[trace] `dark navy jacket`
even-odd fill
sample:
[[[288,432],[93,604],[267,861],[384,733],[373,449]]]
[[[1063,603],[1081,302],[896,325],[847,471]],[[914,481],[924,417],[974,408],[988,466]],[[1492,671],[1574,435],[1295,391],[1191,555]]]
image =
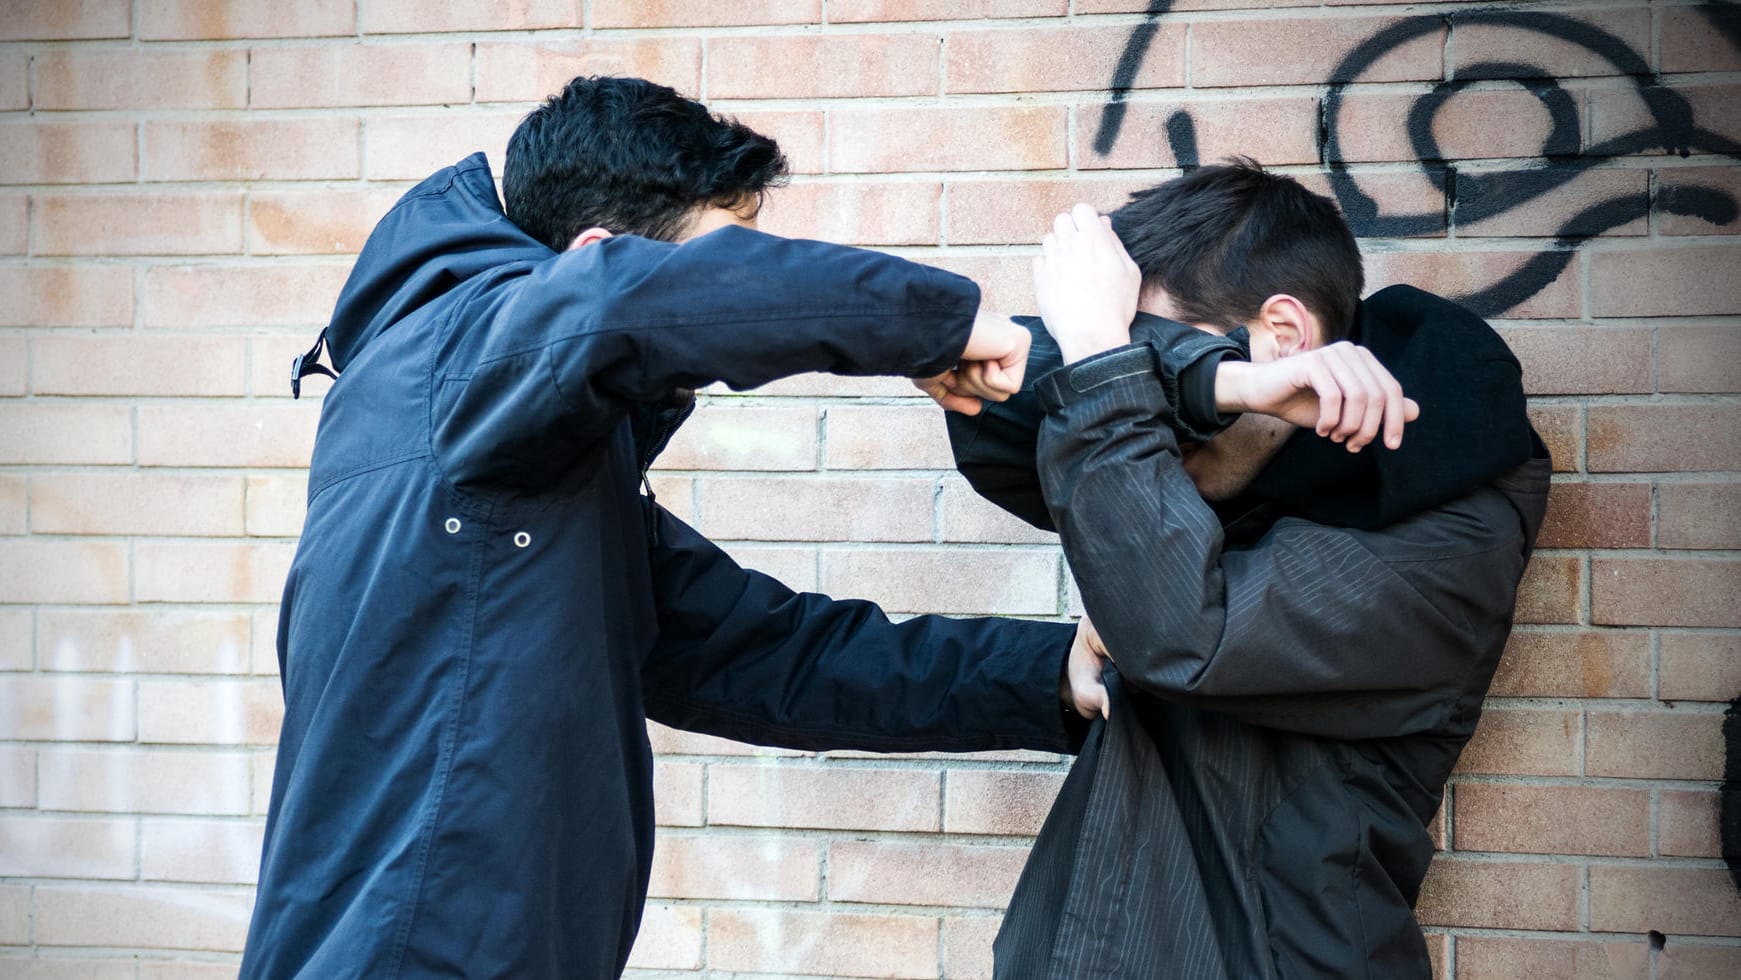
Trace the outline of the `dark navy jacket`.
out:
[[[1057,686],[1071,626],[920,618],[892,625],[874,605],[797,594],[735,562],[637,492],[645,469],[683,412],[658,410],[674,391],[721,381],[740,389],[803,371],[924,376],[956,362],[977,309],[977,288],[959,277],[875,253],[727,228],[680,246],[623,235],[558,256],[505,219],[482,155],[436,174],[408,193],[372,233],[325,333],[339,377],[325,399],[311,467],[307,522],[284,593],[278,641],[286,708],[244,977],[611,977],[621,972],[638,927],[653,845],[652,765],[645,720],[799,749],[1065,749]]]

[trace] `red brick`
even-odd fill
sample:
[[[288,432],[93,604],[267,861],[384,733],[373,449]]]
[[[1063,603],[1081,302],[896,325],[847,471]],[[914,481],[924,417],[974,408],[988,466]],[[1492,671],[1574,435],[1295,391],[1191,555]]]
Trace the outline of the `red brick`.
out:
[[[39,887],[36,892],[36,942],[43,946],[111,946],[227,952],[240,952],[246,936],[252,896],[236,891],[148,888],[106,888],[100,889]]]
[[[935,34],[904,33],[900,34],[797,35],[769,37],[737,35],[712,38],[709,43],[706,63],[707,89],[710,99],[747,98],[759,99],[869,97],[931,95],[938,91],[939,40]],[[769,71],[771,65],[780,65],[779,71]]]
[[[223,884],[254,884],[257,878],[263,841],[264,823],[257,821],[158,819],[141,820],[140,838],[141,842],[140,875],[144,880]]]
[[[140,0],[140,40],[208,40],[273,37],[299,38],[314,36],[350,35],[356,32],[355,0],[299,0],[295,3],[262,4],[251,0]]]
[[[1537,546],[1547,548],[1642,548],[1650,545],[1651,486],[1643,483],[1561,483],[1552,484],[1546,518],[1537,540]]]
[[[486,151],[494,173],[500,175],[508,138],[524,116],[524,112],[442,110],[428,114],[371,117],[367,125],[367,151],[363,175],[369,180],[420,180],[436,171],[457,163],[475,152]]]
[[[1365,262],[1368,290],[1374,291],[1390,284],[1405,283],[1457,300],[1482,291],[1501,281],[1521,268],[1536,253],[1488,251],[1416,252],[1369,252]],[[1494,317],[1511,319],[1572,318],[1581,314],[1581,277],[1579,263],[1573,260],[1552,282]]]
[[[1741,637],[1722,634],[1663,632],[1659,639],[1658,696],[1664,700],[1731,701],[1741,689]]]
[[[1594,472],[1628,472],[1729,471],[1741,469],[1741,409],[1722,404],[1591,406],[1587,414],[1589,468]]]
[[[660,760],[654,766],[655,823],[661,827],[699,827],[705,823],[705,803],[704,766],[698,763],[673,762]]]
[[[933,978],[938,976],[939,919],[925,916],[747,909],[715,909],[709,913],[707,964],[713,970],[901,978]]]
[[[53,3],[45,3],[38,0],[6,0],[0,11],[0,41],[37,40],[66,40],[128,37],[131,31],[131,0],[59,0]]]
[[[1373,201],[1376,216],[1410,215],[1422,220],[1420,226],[1406,233],[1386,232],[1388,237],[1409,238],[1437,238],[1446,235],[1446,200],[1442,174],[1420,172],[1356,171],[1350,173],[1360,193]],[[1327,175],[1322,173],[1290,174],[1309,190],[1337,202],[1338,197]],[[1370,233],[1360,220],[1355,220],[1353,230],[1357,236]]]
[[[1578,745],[1582,734],[1579,712],[1538,709],[1488,707],[1483,713],[1477,730],[1462,752],[1456,771],[1476,774],[1571,776],[1579,773]]]
[[[117,266],[77,265],[0,266],[0,294],[8,298],[0,307],[0,327],[67,326],[72,327],[131,326],[134,316],[133,270]]]
[[[1719,225],[1695,214],[1674,214],[1674,210],[1693,210],[1698,200],[1689,194],[1693,190],[1715,191],[1732,201],[1741,200],[1741,170],[1731,167],[1688,167],[1664,168],[1656,171],[1657,193],[1655,204],[1655,219],[1657,231],[1664,236],[1698,235],[1728,235],[1741,234],[1741,222],[1731,217],[1726,224]],[[1691,7],[1674,9],[1691,11]]]
[[[1456,980],[1516,980],[1522,976],[1534,980],[1637,980],[1647,974],[1630,969],[1634,966],[1647,967],[1648,948],[1642,941],[1610,942],[1461,935],[1456,940]]]
[[[1665,328],[1659,331],[1658,389],[1664,392],[1741,392],[1741,329],[1730,327],[1689,327]]]
[[[140,743],[204,745],[272,745],[278,740],[284,705],[282,692],[277,681],[143,679],[139,681],[139,739]]]
[[[1657,486],[1658,514],[1658,545],[1664,548],[1704,549],[1741,549],[1741,483],[1662,483]]]
[[[131,182],[138,174],[135,146],[135,124],[124,119],[70,122],[47,121],[49,117],[13,118],[0,122],[0,184],[90,184]]]
[[[584,75],[611,75],[646,78],[693,96],[701,91],[701,41],[693,38],[640,37],[625,39],[586,39],[577,41],[532,43],[487,42],[476,45],[476,99],[480,102],[525,102],[541,100],[561,91],[572,79]]]
[[[852,397],[906,399],[916,402],[925,396],[908,379],[892,377],[852,377],[819,372],[809,372],[774,381],[755,389],[755,396],[766,398],[848,398]],[[725,396],[733,394],[727,386],[715,384],[703,390],[705,394]]]
[[[1536,405],[1529,407],[1530,422],[1551,453],[1553,471],[1557,473],[1581,471],[1584,466],[1584,421],[1581,407],[1573,405]]]
[[[826,449],[823,462],[828,469],[855,470],[893,469],[952,469],[954,464],[946,430],[943,410],[933,404],[915,406],[836,406],[826,410]]]
[[[1590,929],[1603,932],[1641,932],[1652,930],[1670,934],[1741,936],[1741,895],[1724,869],[1708,869],[1595,865],[1589,869]]]
[[[1410,137],[1409,114],[1420,96],[1396,94],[1355,94],[1344,97],[1330,125],[1336,141],[1333,153],[1328,146],[1325,154],[1334,162],[1453,160],[1496,158],[1539,158],[1552,131],[1552,120],[1540,100],[1528,92],[1506,89],[1486,91],[1463,91],[1445,102],[1433,117],[1431,129],[1437,149],[1417,150]],[[1554,152],[1575,153],[1578,149],[1576,129],[1567,145],[1551,147]]]
[[[1057,615],[1057,555],[1046,551],[977,551],[970,554],[958,548],[936,549],[864,549],[824,551],[822,565],[822,591],[833,596],[870,598],[892,612],[933,612],[962,615]],[[964,561],[971,561],[975,575],[965,582],[959,572]]]
[[[946,37],[946,89],[953,93],[983,93],[1063,91],[1102,91],[1118,66],[1130,36],[1129,26],[1104,27],[1064,25],[1033,28],[957,32]],[[1161,24],[1128,86],[1133,89],[1177,88],[1185,85],[1185,25]]]
[[[31,531],[47,534],[172,535],[236,535],[242,529],[242,482],[237,476],[88,472],[34,475],[31,480]]]
[[[1232,9],[1265,9],[1300,6],[1319,6],[1323,0],[1174,0],[1168,9],[1173,12]],[[1152,7],[1152,0],[1076,0],[1075,9],[1078,14],[1097,13],[1144,13]]]
[[[0,675],[0,738],[11,740],[103,742],[128,742],[136,737],[133,681],[101,678]],[[65,805],[50,788],[53,771],[48,764],[46,750],[39,765],[38,805],[45,809],[81,809]],[[21,602],[35,601],[8,589],[7,596]]]
[[[1580,867],[1564,864],[1481,861],[1435,858],[1423,883],[1415,914],[1421,923],[1431,925],[1550,930],[1577,929]]]
[[[36,109],[84,110],[171,108],[242,108],[248,103],[247,53],[242,51],[218,50],[164,52],[134,49],[86,51],[72,49],[43,52],[36,57]]]
[[[700,482],[699,529],[709,537],[726,540],[871,541],[931,541],[933,482],[928,479],[875,479],[834,477],[810,480],[743,478],[713,478]]]
[[[189,543],[140,540],[135,546],[136,580],[134,600],[141,602],[266,603],[280,601],[295,547],[290,543],[214,542]]]
[[[1583,561],[1580,557],[1537,553],[1531,558],[1519,587],[1514,620],[1519,623],[1575,623],[1580,622],[1584,589]]]
[[[1626,625],[1741,627],[1741,613],[1731,600],[1741,592],[1741,561],[1714,559],[1598,559],[1592,566],[1591,620],[1601,624]]]
[[[1714,24],[1698,6],[1664,8],[1661,12],[1660,69],[1669,73],[1694,72],[1741,72],[1741,52]],[[1711,8],[1713,12],[1721,12],[1721,8]]]
[[[676,476],[654,472],[649,473],[648,482],[657,504],[676,518],[692,526],[696,520],[694,512],[695,478],[686,476]]]
[[[819,23],[821,19],[820,0],[746,0],[725,4],[703,0],[593,0],[591,8],[591,26],[595,28],[627,28],[693,26],[728,26],[803,23]]]
[[[677,730],[650,720],[647,727],[650,744],[655,755],[664,756],[672,755],[790,757],[806,756],[810,753],[765,746],[757,746],[699,733]]]
[[[1600,317],[1731,315],[1741,308],[1741,278],[1732,273],[1741,266],[1741,246],[1708,246],[1699,247],[1597,252],[1591,254],[1591,313]]]
[[[27,946],[31,941],[31,889],[27,886],[0,886],[0,944]]]
[[[323,326],[331,317],[333,306],[349,270],[346,265],[276,265],[263,263],[237,266],[155,266],[146,270],[142,306],[143,323],[147,327],[192,328],[226,326]]]
[[[1098,179],[1086,176],[1066,179],[984,180],[950,181],[947,186],[948,218],[948,240],[951,245],[978,244],[1037,244],[1050,228],[1053,217],[1080,202],[1088,203],[1104,214],[1124,204],[1131,193],[1154,185],[1156,181],[1148,179]]]
[[[830,113],[829,156],[831,170],[839,173],[1059,169],[1066,165],[1067,113],[1063,106],[965,107],[957,106],[943,108],[844,109]]]
[[[949,772],[945,788],[943,830],[952,834],[981,834],[1027,836],[1037,834],[1063,782],[1063,773],[1055,771],[955,770]]]
[[[471,93],[471,45],[463,43],[420,44],[346,44],[257,48],[250,55],[250,105],[255,108],[315,107],[393,105],[429,105],[470,101]]]
[[[1012,314],[1036,311],[1037,307],[1032,290],[1032,259],[1028,254],[974,255],[964,256],[946,253],[921,257],[922,263],[949,270],[972,280],[982,288],[981,310]]]
[[[817,590],[817,550],[813,547],[776,547],[730,542],[724,547],[728,554],[742,566],[771,576],[794,591],[813,592]]]
[[[1540,697],[1640,698],[1650,696],[1650,639],[1647,631],[1583,630],[1572,632],[1513,632],[1488,693],[1495,696]]]
[[[34,626],[34,610],[14,607],[0,609],[0,671],[30,671],[34,665],[32,650]]]
[[[1610,141],[1623,141],[1637,133],[1654,131],[1658,125],[1649,105],[1634,85],[1610,89],[1592,89],[1588,95],[1590,140],[1591,148],[1601,150]],[[1674,85],[1674,92],[1685,99],[1692,112],[1692,121],[1699,128],[1731,142],[1741,138],[1741,84],[1689,85]],[[1701,152],[1710,153],[1716,148],[1708,144],[1694,148]]]
[[[125,406],[48,401],[17,404],[0,404],[0,464],[34,463],[99,464],[133,462],[132,414]]]
[[[55,957],[51,958],[33,959],[14,957],[5,960],[8,980],[135,980],[133,960],[111,958],[97,959]],[[213,978],[176,977],[172,980],[218,980]]]
[[[1556,26],[1552,31],[1524,30],[1506,23],[1466,23],[1453,20],[1451,78],[1519,77],[1515,74],[1471,73],[1470,69],[1482,63],[1505,63],[1527,65],[1531,70],[1521,77],[1534,78],[1548,76],[1560,79],[1621,74],[1621,70],[1595,50],[1560,36],[1564,28]],[[1651,34],[1650,11],[1646,9],[1607,10],[1569,19],[1614,36],[1630,49],[1648,58]]]
[[[1656,955],[1657,980],[1718,980],[1741,975],[1741,947],[1730,945],[1694,945],[1677,942],[1672,949],[1666,948]]]
[[[702,912],[701,908],[649,903],[645,907],[637,936],[627,963],[629,969],[697,970],[702,964]]]
[[[0,476],[0,535],[19,535],[27,533],[27,519],[28,503],[27,482],[24,476]]]
[[[1067,13],[1068,0],[830,0],[828,14],[829,23],[882,22],[1010,18],[1062,17]]]
[[[290,474],[266,476],[249,476],[246,483],[245,532],[248,536],[293,537],[300,535],[306,514],[307,478],[305,473],[295,472]]]
[[[1709,780],[1721,779],[1723,768],[1722,714],[1667,710],[1645,711],[1591,711],[1587,712],[1586,757],[1585,769],[1589,775],[1625,778]]]
[[[1456,788],[1454,817],[1456,850],[1618,856],[1649,856],[1651,852],[1650,799],[1648,791],[1564,786],[1533,786],[1463,782]]]
[[[744,899],[768,901],[816,901],[821,893],[821,850],[815,840],[787,837],[703,835],[697,836],[665,834],[657,842],[648,892],[649,896],[696,899]]]
[[[182,814],[203,816],[246,815],[249,807],[249,759],[244,753],[224,752],[128,748],[44,748],[39,754],[40,805],[45,809],[97,812]],[[81,683],[94,684],[98,681],[81,679]]]
[[[1700,857],[1713,858],[1720,856],[1721,850],[1719,815],[1721,798],[1719,792],[1664,790],[1661,794],[1657,828],[1657,851],[1664,856]]]
[[[717,764],[710,768],[708,790],[708,823],[715,825],[765,826],[798,829],[802,828],[936,832],[939,828],[939,773],[916,770],[846,768],[803,768],[781,765],[756,766]]]
[[[23,51],[0,55],[0,111],[22,110],[30,108],[29,75],[29,58]]]
[[[510,4],[432,0],[359,0],[358,25],[363,34],[436,33],[483,31],[515,31],[548,28],[583,28],[584,0],[518,0]]]
[[[1057,543],[1056,535],[1040,530],[1013,516],[981,497],[961,477],[944,477],[938,503],[940,538],[946,542],[1035,544]]]
[[[401,195],[396,191],[324,189],[319,191],[256,191],[249,196],[247,237],[249,252],[259,255],[284,254],[357,254],[374,226]]]
[[[87,336],[52,334],[33,339],[32,386],[36,394],[83,395],[239,395],[245,393],[246,340],[228,337],[132,336]]]
[[[0,875],[35,878],[133,879],[138,858],[134,820],[6,814],[0,816]]]
[[[29,198],[23,194],[0,195],[0,255],[24,255],[29,249],[28,230]]]
[[[943,976],[957,980],[993,980],[993,942],[1002,922],[1002,915],[948,916],[943,921]]]
[[[839,841],[829,847],[828,897],[831,901],[899,905],[921,905],[1002,909],[1008,902],[1027,857],[1027,847],[862,841]]]
[[[1646,393],[1652,391],[1652,339],[1650,329],[1530,326],[1501,329],[1500,333],[1523,364],[1526,394],[1575,394]]]
[[[38,655],[43,669],[53,671],[91,671],[107,673],[156,673],[235,674],[248,671],[251,618],[245,613],[158,609],[149,611],[121,610],[42,610],[38,615]]]
[[[657,461],[658,468],[672,470],[810,471],[816,469],[818,418],[816,408],[805,406],[793,407],[765,405],[743,406],[709,400],[686,422]]]
[[[143,131],[141,171],[144,179],[156,181],[287,180],[345,179],[359,176],[359,125],[356,119],[339,115],[291,118],[250,118],[236,121],[146,120]]]
[[[242,194],[160,192],[148,194],[95,194],[39,195],[33,199],[34,253],[40,255],[195,255],[237,253],[242,249]]]
[[[826,149],[824,114],[820,112],[760,110],[728,113],[731,117],[763,135],[776,141],[786,157],[792,173],[802,175],[823,173],[825,169]]]
[[[1500,182],[1493,186],[1505,189],[1504,177],[1493,171],[1459,167],[1458,202],[1452,214],[1459,236],[1504,237],[1556,237],[1568,234],[1599,234],[1610,237],[1647,235],[1648,231],[1649,172],[1639,169],[1590,170],[1540,195],[1479,220],[1466,220],[1462,215],[1474,215],[1481,199],[1472,190],[1480,185],[1464,181],[1464,175]],[[1578,217],[1590,209],[1611,207],[1618,203],[1634,205],[1638,216],[1618,226],[1606,227]]]
[[[1309,85],[1354,80],[1335,76],[1335,70],[1351,50],[1402,21],[1392,18],[1332,18],[1288,19],[1269,17],[1260,19],[1209,21],[1191,25],[1191,83],[1194,88],[1300,84]],[[1386,82],[1443,79],[1444,29],[1433,29],[1393,47],[1358,74],[1360,82]]]
[[[36,750],[31,747],[12,745],[0,746],[0,808],[34,808],[36,804]]]
[[[773,234],[857,245],[914,245],[935,244],[939,239],[941,189],[933,182],[895,182],[881,183],[857,181],[850,183],[799,183],[772,191],[758,217],[758,227]]]
[[[1118,141],[1104,156],[1092,148],[1100,122],[1096,113],[1078,111],[1075,126],[1076,163],[1081,169],[1177,167],[1181,162],[1175,157],[1167,132],[1168,120],[1178,111],[1186,111],[1193,121],[1200,161],[1211,162],[1232,154],[1251,154],[1267,166],[1318,162],[1318,106],[1316,98],[1244,98],[1196,99],[1189,102],[1130,102]]]

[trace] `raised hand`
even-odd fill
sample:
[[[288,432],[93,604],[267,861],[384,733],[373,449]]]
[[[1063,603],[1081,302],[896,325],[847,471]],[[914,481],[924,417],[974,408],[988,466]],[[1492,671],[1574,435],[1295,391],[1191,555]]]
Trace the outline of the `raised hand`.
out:
[[[1056,216],[1053,229],[1042,241],[1042,254],[1033,261],[1035,293],[1045,327],[1059,343],[1065,364],[1130,343],[1129,327],[1136,311],[1142,276],[1105,217],[1086,204],[1077,204],[1068,212]]]
[[[1279,418],[1345,445],[1351,453],[1365,448],[1383,431],[1385,445],[1393,450],[1401,446],[1405,424],[1419,418],[1419,404],[1404,396],[1399,383],[1368,350],[1347,341],[1257,364],[1222,360],[1215,379],[1216,402],[1223,412],[1253,412]]]
[[[960,363],[954,368],[933,377],[914,379],[914,384],[948,410],[975,416],[981,409],[983,399],[1001,402],[1020,391],[1032,338],[1028,331],[1005,316],[981,311],[978,315]]]

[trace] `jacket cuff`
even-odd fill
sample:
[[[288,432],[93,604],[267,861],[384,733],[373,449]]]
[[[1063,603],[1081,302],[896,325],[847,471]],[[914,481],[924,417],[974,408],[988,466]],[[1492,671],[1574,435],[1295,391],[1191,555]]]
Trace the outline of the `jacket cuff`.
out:
[[[1050,413],[1081,400],[1097,390],[1111,385],[1128,386],[1134,379],[1159,378],[1159,351],[1147,344],[1129,344],[1060,367],[1036,381],[1036,393],[1043,408]]]
[[[1214,379],[1218,365],[1226,358],[1248,360],[1248,350],[1235,339],[1191,328],[1189,334],[1178,337],[1170,344],[1159,349],[1160,376],[1169,401],[1176,411],[1172,427],[1180,438],[1201,443],[1207,441],[1238,419],[1238,414],[1222,414],[1217,409],[1214,396]]]

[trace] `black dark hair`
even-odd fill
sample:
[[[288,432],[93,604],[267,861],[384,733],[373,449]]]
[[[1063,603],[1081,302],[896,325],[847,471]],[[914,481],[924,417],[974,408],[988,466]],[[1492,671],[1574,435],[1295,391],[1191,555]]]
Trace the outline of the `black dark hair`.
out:
[[[515,224],[556,251],[564,250],[577,235],[591,227],[669,241],[683,235],[699,206],[712,205],[754,211],[766,189],[785,179],[788,163],[775,142],[734,121],[716,115],[668,87],[635,78],[579,76],[524,119],[509,139],[503,175],[506,213]]]
[[[1250,158],[1236,158],[1226,164],[1200,167],[1178,178],[1133,194],[1126,204],[1111,214],[1113,227],[1142,273],[1144,284],[1161,287],[1173,301],[1175,315],[1186,321],[1237,329],[1256,317],[1265,299],[1280,292],[1294,295],[1319,319],[1330,343],[1347,337],[1352,330],[1356,306],[1364,287],[1361,257],[1353,235],[1335,204],[1289,177],[1270,173]]]

